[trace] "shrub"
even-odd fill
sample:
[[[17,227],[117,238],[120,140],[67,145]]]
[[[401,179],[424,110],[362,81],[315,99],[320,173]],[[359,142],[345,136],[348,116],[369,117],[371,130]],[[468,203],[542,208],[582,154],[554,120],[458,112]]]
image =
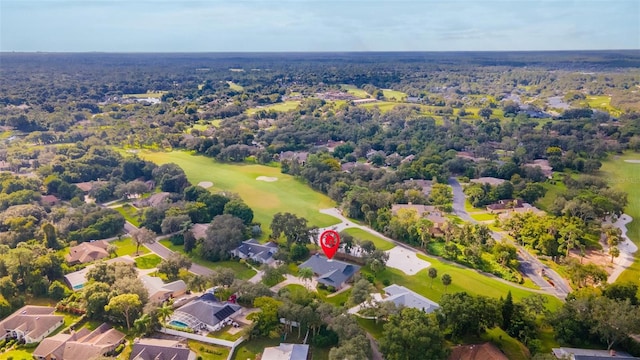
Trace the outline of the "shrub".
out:
[[[392,284],[391,283],[389,279],[384,279],[382,282],[384,286],[388,286]]]

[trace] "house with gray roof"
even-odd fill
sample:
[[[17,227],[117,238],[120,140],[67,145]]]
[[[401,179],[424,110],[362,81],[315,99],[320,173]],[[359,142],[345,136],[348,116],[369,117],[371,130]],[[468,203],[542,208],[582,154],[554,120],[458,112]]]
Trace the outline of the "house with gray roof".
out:
[[[82,289],[87,281],[86,276],[90,269],[94,267],[94,264],[92,264],[78,271],[71,273],[64,276],[65,282],[73,291],[78,291]],[[135,262],[129,255],[120,257],[104,261],[107,263],[116,263],[135,264]]]
[[[129,360],[196,360],[196,354],[188,348],[186,341],[171,340],[165,339],[144,338],[135,340]]]
[[[567,348],[563,347],[561,348],[553,348],[552,352],[558,359],[581,360],[594,360],[617,359],[623,360],[640,359],[623,352],[619,352],[612,350],[611,351],[607,350],[583,349],[577,348]]]
[[[303,268],[307,267],[312,269],[314,274],[317,278],[317,282],[338,289],[342,288],[355,274],[360,268],[359,266],[336,260],[330,260],[319,254],[314,254],[306,261],[299,266],[299,268]]]
[[[272,242],[268,242],[264,244],[260,244],[256,239],[250,239],[245,241],[237,248],[232,250],[231,254],[236,257],[243,259],[251,259],[257,262],[265,264],[271,264],[275,260],[273,256],[278,250],[278,244]]]
[[[173,326],[178,327],[187,327],[196,331],[200,330],[215,331],[219,330],[219,324],[240,311],[242,307],[236,304],[228,302],[220,302],[213,293],[206,293],[195,300],[175,310],[168,323]]]
[[[309,357],[309,345],[305,344],[298,344],[282,343],[276,347],[269,347],[265,348],[261,358],[261,360],[307,360]]]
[[[54,315],[55,310],[53,307],[26,305],[15,312],[0,322],[0,340],[8,338],[22,340],[27,344],[40,342],[64,323],[64,317],[59,315]]]
[[[409,307],[418,309],[428,313],[435,311],[440,305],[400,285],[393,284],[383,289],[388,296],[382,300],[392,302],[398,306]]]

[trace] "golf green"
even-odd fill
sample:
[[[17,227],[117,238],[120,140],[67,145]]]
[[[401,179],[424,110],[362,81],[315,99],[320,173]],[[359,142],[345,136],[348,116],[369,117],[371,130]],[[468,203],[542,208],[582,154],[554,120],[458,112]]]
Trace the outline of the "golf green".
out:
[[[254,211],[254,220],[261,223],[263,232],[270,233],[269,226],[274,214],[281,212],[289,212],[306,218],[311,226],[325,227],[339,223],[339,220],[329,215],[321,214],[318,210],[337,206],[334,202],[326,196],[313,190],[301,181],[289,175],[280,173],[280,168],[254,164],[233,164],[221,163],[207,157],[193,154],[185,151],[159,152],[141,151],[140,157],[158,164],[176,163],[183,169],[192,184],[197,184],[204,181],[212,182],[211,191],[230,191],[238,194]]]

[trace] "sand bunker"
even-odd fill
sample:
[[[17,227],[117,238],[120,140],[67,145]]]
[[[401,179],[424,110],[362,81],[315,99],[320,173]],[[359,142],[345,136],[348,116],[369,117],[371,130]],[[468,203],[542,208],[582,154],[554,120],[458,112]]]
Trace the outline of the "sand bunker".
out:
[[[276,177],[258,176],[256,179],[256,180],[261,181],[270,182],[274,182],[278,180],[278,178]]]
[[[630,163],[635,163],[640,164],[640,159],[631,159],[629,160],[624,160],[625,162]]]
[[[207,188],[209,188],[213,186],[213,183],[209,181],[205,181],[198,183],[198,186],[202,187],[206,189]]]

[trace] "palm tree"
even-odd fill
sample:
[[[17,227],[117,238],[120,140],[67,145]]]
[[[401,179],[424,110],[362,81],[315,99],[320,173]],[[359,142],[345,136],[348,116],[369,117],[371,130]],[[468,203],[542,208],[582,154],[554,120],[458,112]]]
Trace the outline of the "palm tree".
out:
[[[420,238],[421,242],[421,247],[426,249],[426,247],[431,237],[430,230],[433,226],[433,222],[427,219],[420,219],[417,225],[416,230]]]
[[[451,276],[448,274],[443,274],[441,278],[442,282],[445,287],[445,294],[447,290],[447,287],[451,284],[452,280]]]
[[[150,333],[152,329],[151,330],[151,325],[152,321],[151,316],[148,315],[150,314],[144,314],[139,318],[134,321],[134,327],[138,335],[145,335]]]
[[[428,270],[428,275],[431,279],[430,289],[431,288],[432,288],[433,281],[437,276],[437,269],[433,267],[430,267]]]
[[[158,308],[158,318],[163,325],[166,321],[166,319],[170,317],[173,313],[173,307],[167,303],[166,302],[161,306],[163,307]]]
[[[309,284],[313,276],[313,270],[309,267],[305,267],[298,270],[298,278],[304,282],[306,287],[308,288],[308,284]]]
[[[615,246],[614,246],[609,249],[609,253],[611,256],[611,263],[613,263],[614,258],[620,256],[620,250]]]

